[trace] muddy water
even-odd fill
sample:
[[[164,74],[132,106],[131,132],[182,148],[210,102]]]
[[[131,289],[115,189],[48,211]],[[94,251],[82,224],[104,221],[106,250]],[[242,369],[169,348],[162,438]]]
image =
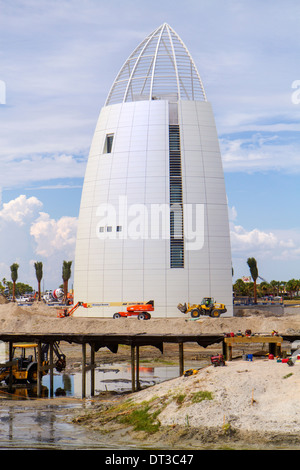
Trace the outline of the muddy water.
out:
[[[124,363],[113,363],[104,365],[95,370],[95,395],[105,391],[114,391],[120,393],[130,391],[132,386],[131,371],[131,366]],[[139,380],[141,388],[145,388],[175,377],[179,376],[179,370],[178,366],[159,366],[155,367],[139,367]],[[62,395],[74,397],[78,398],[82,397],[82,372],[76,372],[78,373],[68,374],[63,373],[54,375],[54,390],[57,396]],[[91,383],[90,382],[91,376],[89,372],[86,375],[86,397],[90,396]],[[192,365],[186,363],[186,368],[194,368],[203,367],[204,362],[193,361]],[[43,377],[43,385],[50,388],[50,375]]]
[[[88,432],[80,427],[65,422],[65,417],[71,412],[74,407],[83,405],[58,405],[52,400],[48,400],[52,403],[33,403],[30,399],[5,406],[3,402],[0,405],[0,450],[9,449],[51,449],[56,450],[67,449],[100,449],[109,448],[107,443],[99,441],[99,436],[95,434]]]
[[[9,449],[50,449],[106,450],[111,449],[122,450],[139,449],[134,445],[126,445],[122,442],[111,442],[108,437],[74,424],[68,423],[67,418],[78,409],[91,407],[92,401],[89,397],[90,387],[90,374],[86,374],[86,399],[82,401],[82,373],[78,372],[71,375],[64,373],[54,375],[54,397],[50,398],[49,387],[50,383],[49,376],[43,377],[42,388],[42,398],[36,399],[36,386],[15,386],[12,393],[8,393],[7,387],[1,387],[0,392],[0,450]],[[131,390],[131,370],[129,365],[113,363],[96,369],[95,378],[95,395],[106,390],[110,391],[125,392]],[[140,384],[142,388],[178,376],[178,367],[167,366],[161,367],[140,368]],[[197,364],[193,363],[194,369]]]

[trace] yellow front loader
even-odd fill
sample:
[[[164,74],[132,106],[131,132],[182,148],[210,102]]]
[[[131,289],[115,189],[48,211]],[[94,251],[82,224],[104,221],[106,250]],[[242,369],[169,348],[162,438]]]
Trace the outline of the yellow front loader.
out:
[[[204,315],[212,317],[219,317],[221,314],[226,313],[227,310],[224,304],[220,303],[216,303],[213,298],[209,297],[202,298],[201,304],[191,304],[193,305],[187,304],[178,304],[177,308],[184,314],[190,313],[192,318],[197,318],[201,316],[199,315]]]
[[[37,381],[38,364],[37,359],[37,350],[38,344],[34,343],[17,343],[13,345],[12,366],[12,383],[36,383]],[[66,364],[65,359],[65,355],[61,353],[57,341],[54,345],[54,351],[58,359],[55,364],[56,370],[60,371],[64,369]],[[9,382],[10,369],[9,365],[6,365],[0,369],[0,382],[4,381],[7,385]],[[49,344],[42,344],[42,359],[41,363],[43,366],[48,365],[48,352]],[[46,375],[48,371],[47,369],[42,371],[42,375]]]

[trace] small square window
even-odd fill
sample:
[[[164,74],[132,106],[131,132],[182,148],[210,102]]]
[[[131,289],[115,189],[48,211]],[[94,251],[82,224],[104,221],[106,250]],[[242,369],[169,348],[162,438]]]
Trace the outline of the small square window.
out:
[[[108,232],[112,232],[112,226],[107,226],[106,231]]]
[[[102,226],[103,227],[99,227],[99,232],[104,232],[104,227]]]
[[[107,134],[106,137],[104,149],[104,153],[110,153],[112,152],[112,148],[114,136],[114,134]]]
[[[122,230],[122,226],[117,226],[116,229],[117,232],[121,232]]]

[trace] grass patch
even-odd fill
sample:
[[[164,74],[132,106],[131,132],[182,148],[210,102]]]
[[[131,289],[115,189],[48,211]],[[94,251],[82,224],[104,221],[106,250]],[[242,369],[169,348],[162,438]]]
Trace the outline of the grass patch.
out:
[[[182,405],[182,404],[186,397],[186,394],[179,394],[174,397],[177,405],[180,405],[178,406]]]
[[[150,434],[157,432],[160,426],[160,422],[157,420],[157,416],[160,414],[161,410],[158,410],[152,413],[150,412],[150,408],[149,404],[143,404],[142,406],[132,409],[130,412],[123,416],[119,417],[119,422],[132,426],[135,431],[144,431]]]
[[[212,400],[213,398],[212,392],[206,391],[198,391],[192,395],[192,403],[198,403],[204,400]]]

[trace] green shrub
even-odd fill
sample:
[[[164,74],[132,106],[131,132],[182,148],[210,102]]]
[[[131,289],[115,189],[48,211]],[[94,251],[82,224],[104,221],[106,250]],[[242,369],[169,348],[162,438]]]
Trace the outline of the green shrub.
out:
[[[133,426],[135,431],[144,431],[151,434],[157,432],[160,426],[160,422],[157,420],[157,416],[158,416],[161,410],[158,410],[153,413],[149,413],[150,407],[149,405],[144,405],[140,407],[135,408],[127,414],[119,418],[119,421],[123,424],[127,424]]]
[[[199,391],[195,393],[194,393],[192,397],[192,403],[198,403],[204,400],[211,400],[213,399],[212,392],[206,391]]]

